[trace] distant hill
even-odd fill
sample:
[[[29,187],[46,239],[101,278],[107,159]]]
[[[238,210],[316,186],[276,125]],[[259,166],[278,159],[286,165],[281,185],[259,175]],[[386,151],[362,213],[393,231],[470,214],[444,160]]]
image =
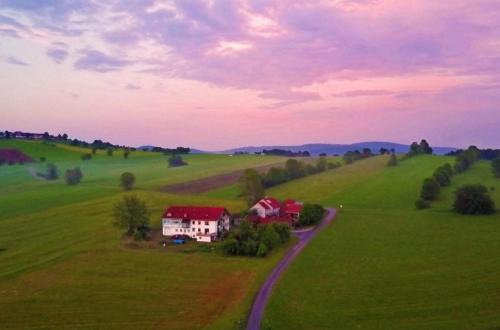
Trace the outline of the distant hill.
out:
[[[343,155],[345,152],[357,150],[361,151],[364,148],[370,148],[374,153],[378,152],[380,148],[393,149],[398,153],[406,153],[409,149],[409,145],[389,142],[359,142],[361,143],[347,144],[308,144],[296,146],[255,146],[241,147],[222,151],[219,153],[225,153],[229,154],[237,152],[248,152],[250,153],[259,152],[265,149],[279,149],[290,150],[295,152],[300,151],[308,151],[311,155],[316,156],[322,153],[326,153],[328,155],[332,155],[336,154]],[[449,147],[436,147],[432,146],[435,154],[442,155],[447,153],[458,149]]]
[[[156,146],[152,145],[144,145],[139,147],[136,149],[144,151],[149,151],[151,150]],[[208,152],[197,149],[190,148],[190,152],[191,154],[195,154],[210,153]]]

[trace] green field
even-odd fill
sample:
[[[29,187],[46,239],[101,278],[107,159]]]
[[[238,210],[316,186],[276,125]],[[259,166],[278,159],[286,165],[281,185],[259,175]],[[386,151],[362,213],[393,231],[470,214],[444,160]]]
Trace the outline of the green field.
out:
[[[234,258],[193,250],[178,252],[156,248],[144,249],[127,248],[121,242],[121,232],[112,226],[111,212],[112,204],[124,194],[118,186],[118,176],[125,171],[132,171],[137,177],[137,192],[153,210],[152,225],[158,229],[162,211],[170,204],[224,205],[232,211],[241,211],[245,206],[241,200],[201,196],[177,196],[157,191],[161,186],[245,168],[279,162],[284,158],[263,156],[188,155],[184,157],[189,165],[181,168],[168,168],[165,156],[148,152],[133,152],[127,161],[118,150],[111,158],[101,151],[90,161],[81,161],[79,156],[91,150],[61,145],[54,146],[35,142],[2,140],[0,148],[18,148],[35,158],[46,157],[48,162],[55,162],[61,173],[71,166],[80,166],[85,177],[79,186],[67,186],[62,179],[52,182],[34,178],[29,172],[29,168],[42,169],[45,165],[40,163],[0,167],[0,320],[1,328],[184,328],[188,329],[205,327],[230,328],[244,321],[253,297],[261,281],[283,253],[285,249],[278,250],[267,259]]]
[[[225,257],[217,253],[202,252],[195,243],[181,249],[150,247],[134,248],[122,243],[122,233],[111,225],[111,207],[124,194],[118,185],[118,176],[125,171],[132,171],[137,177],[136,193],[146,200],[153,212],[152,226],[159,229],[161,213],[169,204],[223,205],[233,212],[244,210],[245,204],[238,196],[237,185],[226,186],[203,194],[182,196],[160,192],[162,186],[211,176],[245,168],[283,162],[281,157],[248,155],[235,157],[220,155],[186,155],[187,167],[168,168],[165,155],[136,151],[126,161],[119,150],[111,158],[101,151],[90,161],[82,161],[79,156],[91,150],[64,145],[50,145],[37,142],[0,140],[0,148],[19,148],[36,159],[43,157],[57,165],[61,173],[72,166],[81,166],[84,176],[82,183],[76,186],[67,186],[62,179],[52,182],[33,177],[29,172],[43,169],[45,165],[40,163],[0,167],[0,328],[117,328],[228,329],[243,328],[253,298],[263,280],[285,252],[287,247],[276,250],[267,258]],[[395,168],[386,167],[387,157],[379,156],[284,184],[265,191],[269,195],[282,199],[289,198],[343,208],[332,225],[318,235],[289,268],[278,285],[265,314],[264,327],[272,329],[331,328],[444,328],[448,329],[495,328],[500,326],[500,215],[473,217],[456,215],[450,211],[454,188],[464,183],[482,183],[495,188],[492,195],[500,207],[500,180],[494,179],[487,162],[478,162],[471,170],[453,178],[453,185],[444,189],[430,210],[416,211],[414,205],[422,180],[452,157],[420,156],[403,161]]]
[[[490,193],[500,207],[500,180],[494,179],[488,162],[479,162],[469,171],[453,178],[453,186],[445,188],[431,209],[420,211],[414,210],[414,202],[417,198],[423,178],[430,176],[437,166],[454,160],[435,156],[418,156],[400,163],[396,168],[383,167],[388,158],[377,157],[329,172],[293,182],[272,189],[267,193],[279,197],[292,195],[310,202],[318,202],[330,206],[344,205],[333,224],[318,236],[303,252],[291,266],[278,285],[267,308],[263,324],[270,329],[332,328],[345,329],[355,328],[376,329],[492,329],[500,327],[500,215],[484,216],[461,216],[451,212],[453,192],[459,185],[466,183],[482,183],[495,189]]]

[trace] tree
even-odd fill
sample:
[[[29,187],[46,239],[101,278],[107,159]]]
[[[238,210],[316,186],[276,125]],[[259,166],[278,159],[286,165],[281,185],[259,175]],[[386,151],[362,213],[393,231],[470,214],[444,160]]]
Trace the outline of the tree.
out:
[[[299,161],[295,159],[288,159],[285,164],[285,168],[288,178],[291,180],[302,177],[305,175],[305,171],[303,167]]]
[[[50,138],[50,134],[48,132],[44,132],[43,135],[43,139],[45,140],[49,140]]]
[[[127,235],[133,235],[140,227],[149,226],[150,215],[151,213],[145,202],[135,195],[123,196],[123,199],[115,204],[113,208],[113,216],[114,220],[113,224],[117,227],[126,229]]]
[[[325,210],[321,205],[317,204],[310,204],[306,203],[300,213],[298,223],[299,226],[306,226],[313,225],[321,221],[326,211]]]
[[[127,147],[124,151],[123,155],[124,159],[128,159],[129,157],[130,152],[128,148]]]
[[[46,173],[43,175],[42,176],[46,178],[44,179],[51,180],[57,180],[59,177],[58,169],[57,168],[54,164],[50,163],[48,163],[46,169]]]
[[[425,209],[430,207],[430,202],[421,198],[415,202],[415,205],[416,209]]]
[[[110,147],[108,147],[106,152],[107,156],[112,156],[113,154],[114,149]]]
[[[500,178],[500,158],[498,158],[492,161],[492,170],[494,174],[497,178]]]
[[[438,182],[433,178],[429,178],[425,179],[422,186],[421,193],[420,195],[422,199],[429,201],[432,201],[436,199],[438,195],[440,190],[440,186]]]
[[[326,158],[324,157],[320,157],[317,162],[316,165],[316,169],[318,172],[322,172],[326,170],[328,166],[328,162]]]
[[[398,161],[397,156],[393,153],[392,153],[389,160],[387,164],[387,166],[391,167],[392,166],[396,166],[398,165]]]
[[[79,184],[83,176],[83,175],[79,167],[76,167],[72,169],[67,169],[65,173],[65,180],[68,185],[75,185]]]
[[[260,236],[260,242],[266,245],[267,249],[271,250],[280,244],[281,240],[280,236],[276,231],[273,225],[266,225]]]
[[[81,159],[84,160],[90,160],[92,159],[92,155],[90,153],[86,153],[82,155],[81,154]]]
[[[282,183],[287,181],[287,174],[284,168],[275,167],[271,167],[268,171],[262,180],[263,182],[264,187],[271,187]]]
[[[438,182],[441,187],[447,186],[451,184],[451,177],[447,169],[443,166],[441,166],[436,169],[433,175],[433,178]]]
[[[251,206],[264,197],[264,190],[261,177],[257,171],[253,169],[247,169],[239,179],[239,183],[241,194],[246,200],[248,205]]]
[[[413,142],[410,146],[409,156],[410,155],[416,155],[421,153],[420,145],[417,142]]]
[[[494,202],[488,194],[488,190],[485,186],[477,184],[470,184],[460,187],[455,193],[455,201],[453,205],[453,209],[457,212],[463,214],[491,214],[495,212],[495,206]]]
[[[433,152],[433,150],[430,146],[428,142],[424,139],[422,139],[420,143],[420,152],[424,154],[432,154]]]
[[[168,161],[169,167],[178,167],[187,165],[188,164],[184,161],[180,155],[176,155],[174,154],[168,158]]]
[[[135,182],[135,177],[132,173],[128,172],[125,172],[121,174],[120,179],[120,184],[123,188],[125,190],[130,190],[132,189]]]
[[[97,148],[93,147],[92,148],[92,154],[95,155],[97,151]]]

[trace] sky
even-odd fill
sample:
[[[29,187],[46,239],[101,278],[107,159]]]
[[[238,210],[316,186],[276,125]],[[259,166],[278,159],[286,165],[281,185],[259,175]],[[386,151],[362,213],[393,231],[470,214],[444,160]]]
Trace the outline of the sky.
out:
[[[292,145],[308,143],[348,143],[364,141],[388,141],[406,143],[425,138],[433,145],[463,147],[474,144],[480,147],[500,147],[500,0],[328,0],[306,1],[284,0],[152,0],[130,1],[108,0],[0,0],[0,129],[60,133],[87,140],[100,139],[133,146],[152,144],[166,147],[187,146],[207,150],[216,150],[249,145]]]

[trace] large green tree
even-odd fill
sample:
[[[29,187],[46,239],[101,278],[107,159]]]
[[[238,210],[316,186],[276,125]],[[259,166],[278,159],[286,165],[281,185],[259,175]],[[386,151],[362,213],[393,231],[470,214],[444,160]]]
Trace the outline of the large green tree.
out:
[[[440,190],[440,186],[436,179],[432,178],[428,178],[424,180],[421,191],[421,198],[428,201],[432,201],[436,199],[438,196]]]
[[[135,182],[135,175],[129,172],[125,172],[121,174],[120,179],[120,184],[124,190],[130,190],[132,189]]]
[[[262,178],[256,170],[252,169],[246,169],[241,177],[240,176],[239,182],[240,190],[242,197],[244,197],[250,207],[251,206],[264,197],[264,189],[262,183]]]
[[[130,235],[134,234],[139,228],[149,226],[150,216],[151,213],[145,202],[140,199],[137,195],[129,195],[123,197],[123,199],[115,204],[113,208],[113,215],[114,221],[113,223],[116,227],[126,229],[126,233]]]

